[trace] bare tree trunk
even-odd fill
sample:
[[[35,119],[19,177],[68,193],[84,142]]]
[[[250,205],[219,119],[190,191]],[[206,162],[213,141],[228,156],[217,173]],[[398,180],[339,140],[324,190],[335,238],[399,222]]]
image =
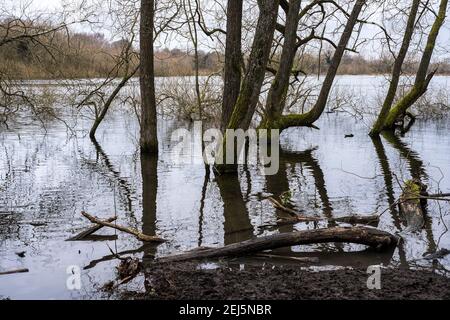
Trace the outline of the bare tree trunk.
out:
[[[267,101],[265,112],[265,118],[263,119],[261,127],[265,127],[270,128],[270,122],[274,119],[281,117],[285,103],[287,93],[289,86],[289,81],[294,60],[297,50],[297,30],[300,17],[299,15],[301,0],[290,0],[284,32],[284,41],[283,48],[280,60],[280,64],[274,80],[269,91]]]
[[[188,252],[177,255],[160,258],[159,261],[164,262],[184,261],[192,259],[202,259],[253,254],[257,252],[296,245],[302,245],[320,243],[340,242],[341,243],[354,243],[366,245],[381,249],[385,249],[397,244],[398,239],[389,233],[376,229],[364,227],[354,227],[350,228],[340,227],[299,231],[272,235],[248,240],[241,242],[232,244],[219,248],[210,248]]]
[[[278,129],[283,130],[290,127],[299,126],[313,126],[314,122],[318,120],[324,111],[338,68],[352,34],[362,8],[366,4],[367,0],[357,0],[350,15],[331,62],[316,103],[311,111],[303,114],[283,115],[273,121],[271,127],[273,129]]]
[[[441,0],[438,14],[430,32],[428,38],[416,76],[415,82],[413,88],[401,99],[393,106],[388,115],[384,124],[384,129],[389,130],[394,130],[397,119],[403,116],[407,111],[427,90],[428,86],[436,71],[435,70],[428,74],[428,71],[438,35],[441,28],[445,20],[448,0]]]
[[[416,20],[417,15],[420,3],[420,0],[413,0],[406,27],[403,40],[402,45],[396,58],[394,63],[390,85],[385,99],[381,110],[377,120],[374,125],[370,133],[371,136],[379,135],[382,130],[387,117],[394,101],[398,86],[404,61],[407,54],[414,31]]]
[[[269,57],[275,30],[278,13],[279,0],[258,0],[260,12],[253,43],[248,66],[242,82],[241,90],[229,122],[227,128],[232,129],[239,129],[248,130],[257,105]]]
[[[242,83],[240,92],[232,113],[230,120],[226,128],[229,129],[239,129],[248,130],[257,105],[267,66],[274,36],[278,14],[279,0],[258,0],[259,12],[259,16],[248,65]],[[237,173],[237,165],[236,160],[234,164],[220,164],[216,163],[215,167],[218,172],[223,173]],[[223,147],[218,154],[218,158],[226,159],[226,137],[223,141]],[[241,150],[234,150],[235,159]]]
[[[156,100],[155,96],[154,73],[154,56],[153,39],[154,17],[154,0],[141,0],[140,40],[140,80],[141,102],[141,116],[140,143],[141,151],[145,153],[158,153],[157,127]]]
[[[128,69],[126,73],[126,74],[119,83],[108,98],[108,99],[103,106],[102,109],[99,114],[96,118],[91,128],[90,133],[89,135],[91,140],[94,140],[96,132],[99,126],[105,117],[112,103],[121,90],[134,75],[137,72],[138,68],[136,68],[130,73],[128,73]]]
[[[191,40],[194,47],[194,62],[195,82],[195,86],[197,105],[198,110],[201,121],[203,117],[202,106],[202,99],[200,90],[199,73],[199,59],[198,38],[198,34],[197,25],[195,19],[195,11],[192,7],[192,2],[189,0],[183,3],[188,24],[189,35]],[[197,6],[196,10],[200,10]],[[196,2],[196,7],[198,4]]]
[[[227,126],[229,122],[240,91],[241,79],[241,73],[242,51],[241,47],[242,33],[242,20],[243,0],[228,0],[227,13],[227,27],[224,74],[224,83],[222,107],[221,129],[224,130]]]

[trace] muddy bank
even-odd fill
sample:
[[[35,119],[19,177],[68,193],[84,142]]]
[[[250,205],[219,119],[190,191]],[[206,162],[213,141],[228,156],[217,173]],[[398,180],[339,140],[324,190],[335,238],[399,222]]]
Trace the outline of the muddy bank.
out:
[[[381,290],[368,290],[367,285],[368,274],[365,269],[339,270],[315,272],[309,271],[293,266],[246,266],[243,271],[238,267],[223,267],[213,270],[200,269],[194,264],[184,263],[158,264],[147,268],[145,280],[146,293],[122,292],[120,298],[127,299],[252,299],[306,300],[341,299],[450,299],[450,278],[444,277],[428,271],[417,271],[406,269],[382,269]]]

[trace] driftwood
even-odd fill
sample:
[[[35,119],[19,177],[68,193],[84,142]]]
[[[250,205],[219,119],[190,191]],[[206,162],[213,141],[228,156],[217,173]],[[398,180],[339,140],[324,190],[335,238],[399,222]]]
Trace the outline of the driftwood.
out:
[[[67,241],[79,241],[85,239],[86,237],[91,235],[97,231],[104,227],[104,225],[98,224],[94,226],[93,226],[78,234],[66,240]],[[111,217],[113,218],[108,218],[108,219],[104,221],[109,223],[113,222],[118,218],[116,217]]]
[[[164,262],[183,261],[195,259],[215,258],[229,256],[239,256],[257,253],[257,252],[290,246],[332,242],[347,243],[353,243],[367,245],[381,250],[396,244],[398,240],[396,236],[380,230],[364,227],[336,227],[334,228],[328,228],[277,234],[248,240],[232,244],[219,248],[208,249],[199,250],[161,258],[157,261]]]
[[[145,242],[156,242],[160,243],[165,241],[165,240],[159,237],[146,235],[133,228],[129,228],[104,221],[101,220],[96,217],[92,216],[87,213],[83,211],[82,210],[81,214],[93,223],[116,229],[123,232],[130,234],[134,236],[138,239]]]
[[[24,269],[19,269],[7,271],[0,272],[0,275],[5,275],[19,273],[24,273],[29,272],[29,269],[23,268]]]
[[[424,225],[424,211],[425,199],[421,199],[422,196],[426,196],[426,186],[414,179],[413,179],[406,182],[399,200],[399,211],[403,216],[406,222],[407,226],[406,232],[413,232],[421,230]]]

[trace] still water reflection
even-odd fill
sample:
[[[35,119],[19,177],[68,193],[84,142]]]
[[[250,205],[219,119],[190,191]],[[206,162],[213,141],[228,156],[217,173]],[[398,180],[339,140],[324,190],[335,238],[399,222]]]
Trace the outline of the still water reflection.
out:
[[[106,244],[116,251],[137,255],[148,261],[154,256],[162,256],[202,246],[217,246],[232,243],[260,235],[336,225],[337,222],[303,223],[272,228],[262,227],[275,223],[284,213],[276,210],[266,198],[291,190],[291,201],[296,210],[305,214],[335,217],[357,214],[383,213],[378,227],[394,233],[402,231],[405,225],[394,202],[402,192],[398,182],[414,177],[427,184],[432,191],[450,192],[449,156],[450,152],[450,125],[449,121],[419,122],[405,139],[390,134],[371,140],[365,123],[343,114],[327,114],[319,122],[320,131],[302,128],[290,129],[283,133],[279,173],[273,176],[261,176],[256,168],[241,167],[238,176],[217,176],[198,163],[177,165],[172,161],[170,133],[181,124],[162,119],[160,129],[161,145],[159,157],[141,157],[136,147],[136,123],[131,115],[116,110],[104,123],[96,141],[90,142],[83,129],[71,137],[60,123],[50,124],[46,132],[29,126],[0,132],[0,269],[30,268],[30,273],[0,277],[0,296],[15,298],[78,298],[98,295],[96,289],[113,277],[117,262]],[[406,236],[402,244],[392,252],[378,253],[357,245],[327,244],[294,247],[280,250],[280,254],[320,257],[320,266],[362,266],[379,263],[405,266],[420,265],[437,268],[450,266],[449,257],[438,262],[414,261],[426,253],[450,247],[449,222],[449,204],[429,202],[425,228],[420,233]],[[150,235],[156,234],[170,241],[158,246],[144,245],[130,236],[104,229],[87,241],[64,241],[90,225],[79,213],[83,210],[103,218],[119,215],[118,223],[139,229]],[[71,292],[66,289],[67,269],[71,264],[83,268],[82,291]],[[344,138],[351,132],[355,138]],[[25,258],[16,254],[25,251]]]

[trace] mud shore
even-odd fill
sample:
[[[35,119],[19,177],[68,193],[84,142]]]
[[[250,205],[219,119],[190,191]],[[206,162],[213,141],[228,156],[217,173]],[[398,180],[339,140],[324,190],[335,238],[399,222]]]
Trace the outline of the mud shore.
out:
[[[387,299],[391,300],[406,299],[450,299],[450,278],[428,271],[423,271],[397,268],[381,269],[381,290],[367,288],[367,281],[369,276],[366,269],[345,269],[329,271],[314,271],[306,270],[296,266],[282,266],[278,265],[221,267],[214,269],[199,269],[197,265],[192,263],[178,263],[174,264],[156,264],[146,269],[145,278],[146,293],[122,292],[120,299],[188,299],[238,299],[290,300],[357,299],[372,300]]]

